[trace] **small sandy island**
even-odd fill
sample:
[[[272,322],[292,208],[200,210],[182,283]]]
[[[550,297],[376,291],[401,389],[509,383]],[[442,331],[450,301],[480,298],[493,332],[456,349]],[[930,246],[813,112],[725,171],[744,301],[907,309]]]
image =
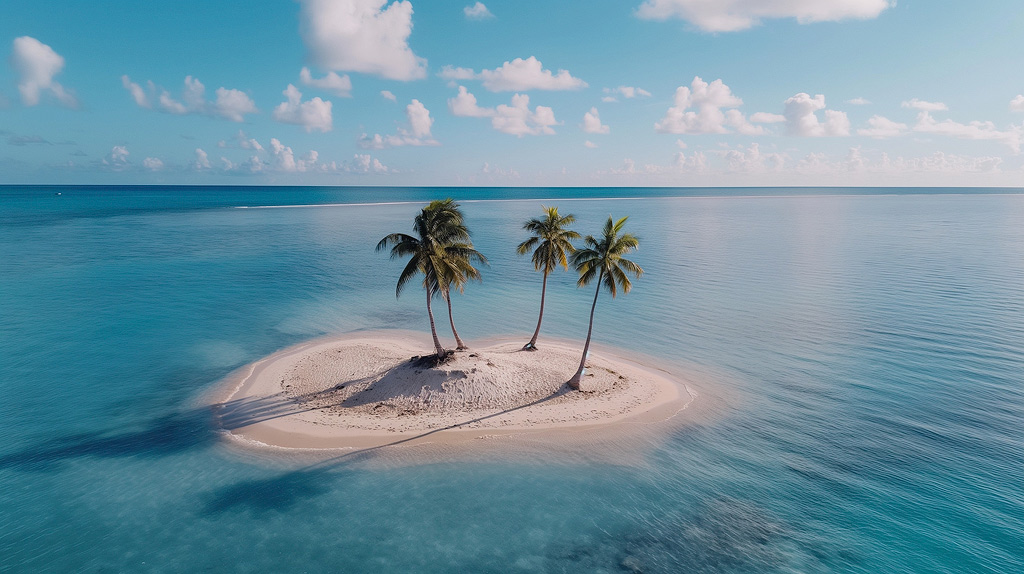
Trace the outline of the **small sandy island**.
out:
[[[592,352],[580,392],[571,390],[564,384],[578,366],[580,349],[563,342],[543,342],[539,351],[522,351],[522,341],[498,340],[475,344],[470,350],[459,351],[443,365],[433,366],[426,355],[432,347],[429,340],[408,332],[351,335],[307,342],[279,352],[246,367],[228,379],[211,400],[218,423],[233,436],[251,444],[310,449],[365,448],[404,444],[453,442],[513,435],[556,434],[634,426],[623,423],[647,423],[667,421],[689,406],[697,394],[681,380],[673,380],[668,373],[602,352]]]

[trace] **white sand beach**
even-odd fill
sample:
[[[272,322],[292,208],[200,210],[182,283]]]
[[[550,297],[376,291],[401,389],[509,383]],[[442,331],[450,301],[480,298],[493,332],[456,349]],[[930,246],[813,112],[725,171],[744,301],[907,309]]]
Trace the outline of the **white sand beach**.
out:
[[[690,406],[698,396],[686,381],[675,380],[667,373],[606,352],[592,352],[580,392],[571,390],[564,384],[578,366],[580,349],[564,342],[543,342],[537,351],[522,351],[522,340],[499,339],[480,343],[465,351],[458,351],[448,363],[432,368],[419,359],[433,349],[428,337],[406,332],[375,332],[320,339],[288,348],[241,369],[228,379],[211,400],[219,425],[233,437],[250,444],[302,449],[345,449],[430,443],[450,444],[481,438],[543,434],[548,440],[561,434],[635,428],[625,423],[654,423],[669,420]]]

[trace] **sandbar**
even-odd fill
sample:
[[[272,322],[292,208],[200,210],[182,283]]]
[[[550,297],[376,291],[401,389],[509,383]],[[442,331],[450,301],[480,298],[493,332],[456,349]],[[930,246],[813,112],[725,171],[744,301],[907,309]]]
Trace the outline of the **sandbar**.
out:
[[[500,437],[579,437],[601,432],[622,433],[634,428],[673,419],[693,403],[698,394],[684,381],[664,371],[606,351],[591,352],[580,392],[569,389],[565,383],[579,365],[581,345],[562,341],[542,341],[537,351],[522,351],[522,339],[497,338],[471,344],[471,349],[457,352],[447,363],[433,367],[423,358],[433,349],[428,336],[400,330],[326,337],[290,347],[240,369],[207,398],[219,425],[229,437],[249,445],[291,449],[362,449],[431,443],[450,445]]]

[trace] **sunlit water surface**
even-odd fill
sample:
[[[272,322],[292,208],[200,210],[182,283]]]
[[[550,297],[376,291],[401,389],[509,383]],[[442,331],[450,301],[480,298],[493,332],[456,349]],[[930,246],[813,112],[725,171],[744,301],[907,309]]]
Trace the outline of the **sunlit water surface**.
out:
[[[670,572],[1024,572],[1024,195],[915,190],[589,190],[10,188],[0,190],[0,571]],[[221,440],[196,399],[234,369],[284,347],[318,336],[364,329],[427,329],[424,305],[415,288],[396,301],[393,284],[402,266],[372,248],[385,233],[408,230],[421,201],[447,194],[461,199],[478,248],[492,260],[483,280],[455,299],[456,318],[466,339],[512,334],[528,337],[536,319],[541,276],[514,253],[522,222],[550,204],[577,215],[579,231],[596,234],[607,215],[624,216],[643,244],[635,259],[647,272],[628,296],[599,300],[594,340],[677,365],[698,364],[720,375],[715,415],[675,433],[636,464],[539,460],[464,460],[408,466],[337,463],[317,466],[239,451]],[[543,334],[579,341],[585,335],[591,290],[576,290],[570,273],[557,273],[550,282]],[[318,204],[334,206],[242,209],[237,206]]]

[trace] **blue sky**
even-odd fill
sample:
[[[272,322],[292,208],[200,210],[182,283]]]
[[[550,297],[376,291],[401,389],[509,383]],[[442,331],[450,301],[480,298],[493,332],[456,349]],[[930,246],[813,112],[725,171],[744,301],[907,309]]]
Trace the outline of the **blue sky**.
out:
[[[732,186],[761,185],[1024,185],[1024,68],[1020,64],[1024,3],[1014,0],[966,3],[949,0],[632,0],[594,0],[585,2],[313,0],[187,2],[5,0],[0,35],[5,63],[0,68],[0,183],[435,185]]]

